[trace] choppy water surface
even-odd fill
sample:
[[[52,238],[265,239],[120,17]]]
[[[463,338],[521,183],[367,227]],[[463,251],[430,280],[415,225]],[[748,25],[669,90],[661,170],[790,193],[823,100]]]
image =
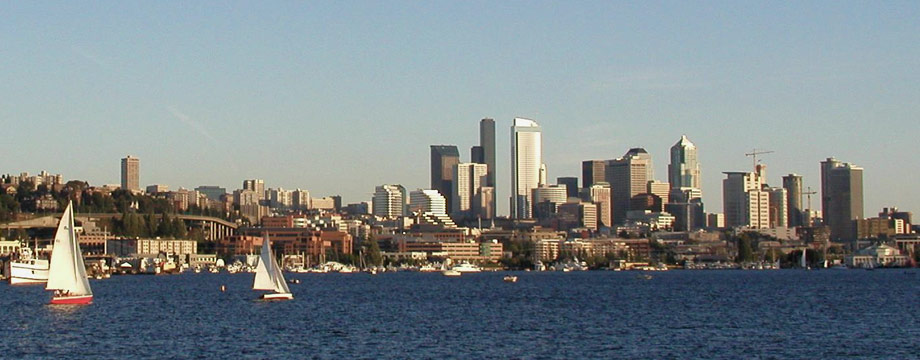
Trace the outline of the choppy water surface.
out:
[[[265,303],[254,300],[259,294],[251,290],[252,274],[189,274],[166,276],[123,276],[91,282],[96,298],[91,306],[47,306],[50,294],[35,286],[19,287],[0,285],[0,357],[7,358],[572,358],[913,358],[920,356],[920,272],[913,270],[740,271],[675,271],[654,273],[652,279],[639,279],[636,272],[518,273],[518,283],[502,283],[503,273],[464,274],[460,279],[425,273],[345,274],[285,274],[303,282],[292,286],[294,301]]]

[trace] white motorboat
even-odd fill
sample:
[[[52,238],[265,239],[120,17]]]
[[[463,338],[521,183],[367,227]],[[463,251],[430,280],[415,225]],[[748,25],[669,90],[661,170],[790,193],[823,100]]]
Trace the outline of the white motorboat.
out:
[[[49,260],[45,259],[38,259],[34,257],[31,249],[27,248],[23,248],[20,253],[20,259],[10,261],[9,264],[10,269],[9,274],[9,284],[14,285],[35,284],[46,283],[48,279]]]
[[[456,265],[451,268],[450,270],[456,271],[461,273],[480,272],[481,272],[481,270],[477,265],[466,262],[462,262],[462,263]]]
[[[455,270],[451,269],[449,270],[444,270],[442,271],[442,275],[450,277],[458,277],[462,275],[462,272]]]

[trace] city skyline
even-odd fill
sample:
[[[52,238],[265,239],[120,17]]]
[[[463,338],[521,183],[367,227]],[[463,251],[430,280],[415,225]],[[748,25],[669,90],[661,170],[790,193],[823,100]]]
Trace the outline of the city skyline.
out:
[[[706,212],[720,212],[721,172],[752,170],[745,154],[754,148],[776,151],[759,159],[771,167],[770,186],[781,186],[781,174],[802,174],[804,189],[820,190],[819,161],[832,156],[864,167],[865,212],[892,206],[908,209],[920,208],[920,189],[899,184],[920,174],[920,164],[912,160],[920,95],[918,3],[852,4],[817,2],[804,4],[668,3],[618,4],[592,2],[575,5],[462,3],[410,4],[291,4],[286,7],[148,4],[55,4],[7,3],[0,6],[8,21],[0,22],[0,37],[6,55],[0,71],[1,95],[7,102],[0,113],[10,137],[0,173],[47,170],[96,185],[120,183],[117,159],[129,153],[143,160],[139,185],[168,184],[173,189],[215,185],[234,190],[242,179],[263,178],[267,187],[303,188],[318,196],[341,194],[347,203],[369,200],[376,185],[397,182],[408,189],[427,188],[429,144],[455,144],[467,162],[467,149],[478,144],[476,120],[496,118],[497,207],[499,215],[507,215],[510,191],[508,122],[515,117],[533,118],[543,127],[547,179],[578,175],[583,160],[615,158],[631,147],[645,147],[655,161],[655,171],[664,181],[669,147],[684,133],[698,146]],[[878,148],[895,149],[878,157]],[[879,131],[879,123],[895,131]]]

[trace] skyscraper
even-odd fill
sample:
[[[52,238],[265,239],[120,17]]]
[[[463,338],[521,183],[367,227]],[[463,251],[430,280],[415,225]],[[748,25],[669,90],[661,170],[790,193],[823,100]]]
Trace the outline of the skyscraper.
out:
[[[492,218],[497,210],[495,192],[497,187],[496,182],[496,170],[497,172],[496,159],[495,130],[495,121],[490,118],[485,118],[480,121],[480,143],[481,161],[477,161],[477,159],[473,159],[472,162],[477,162],[487,164],[487,180],[484,186],[491,188],[487,195],[488,204],[483,204],[483,207],[490,209],[490,215],[486,218]]]
[[[567,190],[567,197],[571,198],[576,197],[577,199],[579,192],[578,181],[578,177],[557,177],[557,185],[564,185]]]
[[[855,238],[855,229],[852,220],[863,219],[863,169],[852,164],[840,162],[833,158],[829,158],[821,162],[822,210],[825,223],[830,227],[831,238],[836,240]]]
[[[802,175],[790,174],[782,178],[783,186],[787,192],[787,212],[788,226],[790,227],[803,226],[803,206],[802,202],[803,188]]]
[[[691,188],[700,188],[700,167],[699,165],[696,146],[683,134],[680,140],[671,147],[670,152],[670,163],[668,166],[670,189]]]
[[[455,145],[431,145],[431,189],[436,190],[445,197],[448,209],[451,209],[454,200],[451,197],[453,185],[453,176],[454,166],[460,162],[460,157],[458,149]]]
[[[453,203],[451,211],[451,215],[456,222],[462,219],[471,219],[484,217],[482,203],[482,189],[487,181],[487,165],[475,163],[460,163],[454,166],[454,176],[452,193]]]
[[[511,218],[518,219],[532,218],[532,203],[531,190],[541,185],[541,177],[545,175],[545,167],[543,163],[542,134],[542,128],[534,121],[529,119],[515,118],[511,130],[512,191],[511,200]]]
[[[587,188],[582,189],[583,200],[594,203],[597,207],[597,214],[598,226],[608,227],[612,226],[611,207],[611,192],[609,184],[605,182],[598,182]]]
[[[121,185],[122,189],[135,192],[140,190],[139,179],[139,159],[129,156],[121,159]]]
[[[495,121],[490,118],[485,118],[480,121],[480,145],[482,156],[482,162],[474,160],[471,162],[478,162],[486,164],[488,167],[487,183],[483,186],[495,187],[496,180],[496,169],[495,134]]]
[[[631,148],[623,157],[613,160],[608,160],[606,164],[605,179],[607,183],[611,184],[612,208],[613,224],[622,224],[626,219],[626,215],[630,208],[630,199],[636,195],[646,193],[648,182],[654,178],[652,159],[645,149],[639,148]]]
[[[770,201],[769,192],[763,191],[761,178],[754,172],[725,172],[726,177],[723,181],[723,206],[725,226],[733,227],[769,228],[769,206]]]
[[[606,164],[605,160],[587,160],[582,162],[582,188],[589,188],[596,183],[605,182]]]

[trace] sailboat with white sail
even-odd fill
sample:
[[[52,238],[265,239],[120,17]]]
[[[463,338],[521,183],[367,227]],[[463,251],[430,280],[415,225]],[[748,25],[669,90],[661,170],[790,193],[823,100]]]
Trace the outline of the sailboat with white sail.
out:
[[[72,201],[66,208],[56,231],[49,268],[46,290],[55,290],[50,304],[88,304],[92,303],[93,295],[87,277],[83,257],[75,234]]]
[[[263,243],[259,260],[255,273],[253,290],[269,290],[273,293],[266,293],[261,296],[261,300],[289,300],[294,298],[286,283],[280,268],[272,253],[268,236],[263,237]]]

